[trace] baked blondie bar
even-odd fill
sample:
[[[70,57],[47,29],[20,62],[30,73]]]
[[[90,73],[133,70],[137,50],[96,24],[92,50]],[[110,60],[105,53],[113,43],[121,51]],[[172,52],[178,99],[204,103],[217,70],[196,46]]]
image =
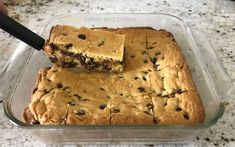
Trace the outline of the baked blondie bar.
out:
[[[98,29],[90,29],[83,27],[77,28],[72,26],[59,25],[52,27],[50,34],[49,40],[47,42],[44,47],[44,51],[51,61],[60,65],[63,67],[76,67],[84,69],[89,71],[91,70],[95,70],[117,72],[121,72],[123,69],[123,62],[124,46],[125,36],[111,32],[106,30]]]
[[[170,32],[160,30],[155,30],[151,28],[120,28],[118,29],[112,29],[113,32],[125,35],[125,40],[124,67],[123,72],[113,74],[106,72],[82,72],[78,73],[71,69],[65,68],[55,65],[49,68],[42,68],[39,74],[40,75],[34,90],[31,101],[24,114],[24,118],[27,123],[34,124],[52,124],[103,125],[110,124],[114,125],[127,124],[190,124],[201,123],[205,118],[204,108],[192,78],[188,65],[187,65],[179,47]]]

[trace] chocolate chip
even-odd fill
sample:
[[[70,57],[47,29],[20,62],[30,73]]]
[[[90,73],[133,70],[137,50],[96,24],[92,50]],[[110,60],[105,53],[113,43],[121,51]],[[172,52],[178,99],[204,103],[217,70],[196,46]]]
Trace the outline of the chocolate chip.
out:
[[[136,55],[132,55],[131,58],[134,58],[135,56]]]
[[[145,105],[147,106],[145,107],[148,107],[148,109],[153,109],[153,104],[149,103]]]
[[[156,124],[160,123],[160,119],[156,118],[153,119],[154,123],[155,124]]]
[[[159,67],[157,66],[161,66],[159,64],[155,64],[153,65],[154,69],[157,69]],[[160,71],[161,70],[159,70],[159,71]],[[158,71],[158,70],[157,70],[157,71]]]
[[[91,101],[88,99],[83,99],[83,101]]]
[[[162,94],[157,94],[157,96],[162,96]]]
[[[76,94],[72,95],[80,100],[81,98],[82,97]]]
[[[183,115],[186,120],[189,120],[189,116],[187,112],[186,111]]]
[[[68,102],[68,105],[73,106],[77,105],[73,102]]]
[[[148,74],[148,71],[141,71],[145,74]]]
[[[163,106],[167,106],[167,103],[164,103]]]
[[[175,93],[171,93],[170,95],[169,93],[169,97],[175,97]]]
[[[66,86],[63,88],[64,91],[70,88]]]
[[[178,89],[175,93],[180,94],[182,94],[183,93],[182,89]]]
[[[148,49],[153,49],[155,47],[148,47]]]
[[[123,96],[123,93],[118,94],[121,96]]]
[[[99,43],[98,46],[100,46],[104,45],[104,41],[103,41]]]
[[[162,57],[161,59],[164,60],[166,58]]]
[[[111,113],[119,113],[121,111],[119,109],[115,108],[111,110]]]
[[[102,104],[98,107],[103,110],[105,109],[107,105],[106,104]]]
[[[133,78],[136,80],[140,78],[138,77]]]
[[[63,36],[68,36],[68,34],[66,33],[62,33]]]
[[[91,70],[99,66],[101,65],[97,62],[94,62],[94,59],[92,58],[85,57],[81,55],[77,55],[77,56],[81,63],[83,67],[84,67],[88,70]]]
[[[57,83],[57,88],[62,88],[63,86],[61,83]]]
[[[33,120],[30,121],[30,124],[35,124],[39,125],[41,123],[38,121],[33,119]]]
[[[49,44],[50,47],[53,51],[58,49],[58,47],[52,43]]]
[[[62,50],[59,52],[63,55],[68,56],[73,56],[74,54],[74,53]]]
[[[148,53],[145,51],[142,52],[143,55]]]
[[[178,107],[174,109],[177,111],[182,111],[182,108]]]
[[[56,57],[49,57],[50,61],[54,63],[58,61]]]
[[[103,63],[103,67],[106,71],[110,71],[111,69],[110,65],[106,64],[108,65],[104,64]]]
[[[177,90],[172,93],[168,95],[172,96],[170,97],[175,97],[175,94],[182,94],[184,92],[180,89]]]
[[[49,94],[49,90],[45,89],[42,91],[47,94],[48,92]]]
[[[37,87],[33,89],[33,95],[38,89],[38,87]]]
[[[144,62],[146,64],[149,62],[145,59]]]
[[[142,79],[145,81],[147,81],[147,80],[143,75]]]
[[[61,66],[65,68],[71,68],[76,66],[77,64],[78,63],[70,62],[61,62]]]
[[[73,47],[73,44],[70,43],[70,44],[65,45],[65,49],[69,49]]]
[[[175,38],[172,36],[171,39],[173,42],[176,42]]]
[[[147,111],[145,111],[143,112],[149,115],[152,115]]]
[[[89,63],[90,63],[94,62],[94,58],[87,58],[88,62]]]
[[[83,65],[85,63],[86,57],[82,56],[82,54],[76,54],[74,57],[78,59],[79,59],[79,60]]]
[[[138,87],[137,90],[138,88],[139,92],[145,92],[145,88],[143,87]]]
[[[85,111],[84,110],[80,110],[74,114],[78,115],[81,116],[81,115],[85,115]]]
[[[151,61],[154,65],[156,63],[157,59],[158,58],[154,57],[152,59],[151,57]]]
[[[78,38],[82,39],[83,40],[87,39],[85,38],[87,37],[83,34],[78,34]]]
[[[155,53],[155,56],[157,56],[161,54],[162,53],[159,52]]]
[[[100,90],[105,91],[105,89],[104,88],[100,88]]]
[[[170,98],[169,95],[161,95],[161,98]]]
[[[171,33],[167,33],[166,37],[171,38],[172,38],[172,34]]]

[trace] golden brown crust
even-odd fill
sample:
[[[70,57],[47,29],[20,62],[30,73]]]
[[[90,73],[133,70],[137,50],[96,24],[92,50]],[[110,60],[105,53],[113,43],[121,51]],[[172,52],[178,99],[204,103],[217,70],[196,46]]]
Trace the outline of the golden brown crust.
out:
[[[175,41],[172,34],[163,30],[158,31],[150,28],[119,28],[121,29],[111,30],[126,35],[126,42],[125,40],[126,51],[124,57],[124,72],[114,74],[108,73],[92,72],[88,73],[84,72],[77,73],[70,69],[66,69],[55,65],[48,69],[43,68],[40,72],[40,77],[28,109],[24,114],[26,122],[29,123],[31,119],[42,124],[94,124],[99,125],[112,124],[116,125],[121,124],[193,124],[203,122],[205,116],[204,109],[191,75],[188,65],[187,65],[179,47]]]
[[[35,118],[33,114],[31,112],[28,107],[26,107],[23,114],[23,119],[26,123],[31,124],[39,124],[39,123]]]

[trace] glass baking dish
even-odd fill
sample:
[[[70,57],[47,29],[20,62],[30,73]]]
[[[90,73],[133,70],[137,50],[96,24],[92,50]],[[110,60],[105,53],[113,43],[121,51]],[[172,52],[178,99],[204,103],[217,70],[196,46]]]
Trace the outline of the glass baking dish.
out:
[[[53,125],[55,126],[31,125],[25,124],[22,119],[22,114],[25,107],[29,104],[32,91],[40,68],[44,66],[52,65],[42,51],[35,51],[28,46],[22,43],[20,45],[13,54],[7,64],[1,72],[0,81],[1,84],[0,89],[1,94],[4,100],[4,109],[6,116],[10,119],[12,123],[21,128],[26,130],[36,138],[48,143],[90,143],[94,142],[99,143],[141,143],[145,144],[161,142],[175,142],[188,141],[206,129],[213,125],[222,117],[224,110],[223,98],[230,96],[235,91],[231,88],[233,84],[224,68],[210,44],[202,33],[189,28],[180,18],[166,14],[70,14],[57,17],[51,20],[42,30],[40,35],[45,38],[48,38],[51,27],[57,24],[64,24],[77,26],[96,27],[132,27],[145,26],[152,27],[156,29],[164,29],[171,32],[180,46],[190,68],[197,88],[204,105],[206,114],[206,119],[202,124],[192,125],[131,125],[115,126],[109,125],[99,126],[79,125],[73,126]]]

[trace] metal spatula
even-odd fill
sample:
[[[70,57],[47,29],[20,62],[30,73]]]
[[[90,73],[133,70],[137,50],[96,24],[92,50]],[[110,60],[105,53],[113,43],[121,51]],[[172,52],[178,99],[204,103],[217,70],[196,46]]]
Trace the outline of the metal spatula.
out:
[[[0,13],[0,28],[17,38],[29,45],[37,50],[41,50],[43,48],[45,41],[44,39],[27,28],[19,23],[8,16],[1,12]]]

